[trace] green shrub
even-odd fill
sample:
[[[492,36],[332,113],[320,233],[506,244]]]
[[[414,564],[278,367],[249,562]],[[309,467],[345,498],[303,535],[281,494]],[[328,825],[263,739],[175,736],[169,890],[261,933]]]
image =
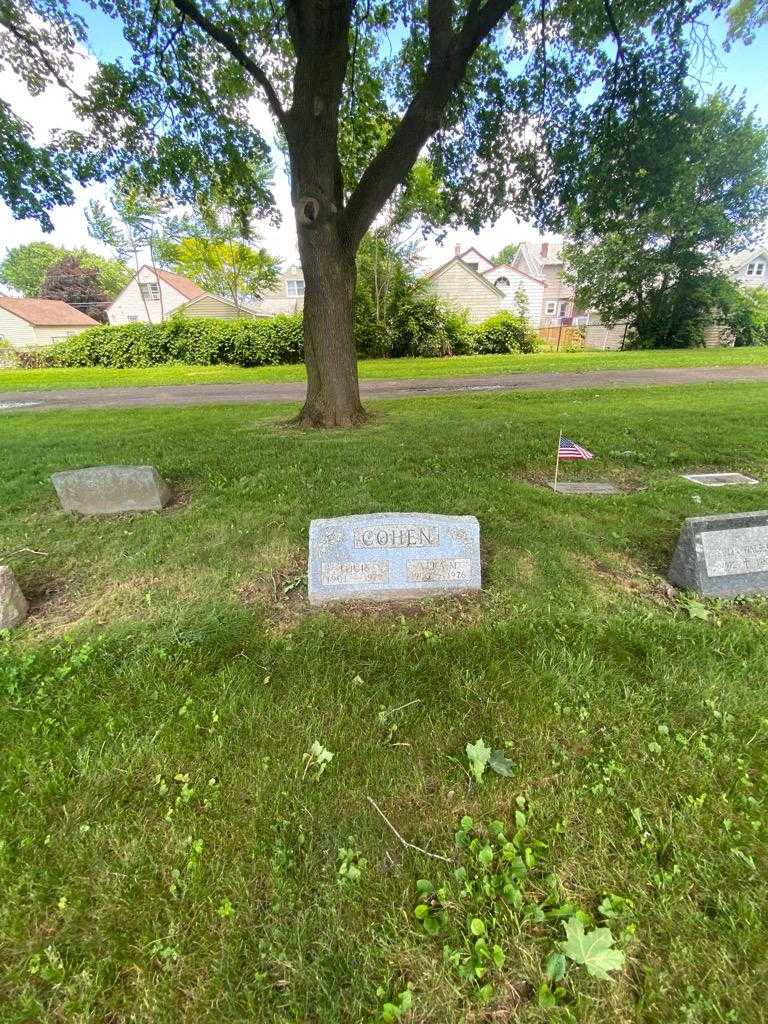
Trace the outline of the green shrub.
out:
[[[264,318],[240,318],[228,320],[174,316],[162,324],[139,323],[117,326],[102,326],[91,328],[46,350],[45,366],[98,366],[114,368],[148,367],[177,361],[191,365],[213,365],[219,363],[232,363],[248,367],[298,362],[302,359],[302,319],[299,315]]]
[[[476,329],[474,347],[474,351],[479,354],[530,353],[535,352],[540,343],[540,339],[522,316],[516,315],[506,310],[502,310],[482,322]]]

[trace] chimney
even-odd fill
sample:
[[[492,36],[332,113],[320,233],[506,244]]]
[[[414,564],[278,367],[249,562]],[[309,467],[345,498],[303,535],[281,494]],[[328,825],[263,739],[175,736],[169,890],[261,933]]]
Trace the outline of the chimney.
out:
[[[455,246],[455,257],[459,257],[461,253],[461,246],[457,243]]]
[[[548,254],[549,243],[543,241],[541,244],[540,254],[541,258],[546,258]]]

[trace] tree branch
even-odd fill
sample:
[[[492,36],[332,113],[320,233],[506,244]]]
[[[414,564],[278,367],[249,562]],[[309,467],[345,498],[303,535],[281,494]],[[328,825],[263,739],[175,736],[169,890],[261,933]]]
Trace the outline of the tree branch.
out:
[[[189,18],[200,30],[226,50],[242,68],[248,72],[264,91],[271,111],[282,127],[286,126],[286,114],[275,89],[262,67],[248,55],[233,33],[210,20],[197,6],[193,0],[171,0],[181,14]]]
[[[446,56],[453,34],[453,24],[454,4],[453,0],[428,0],[427,13],[430,63],[438,63]]]
[[[470,60],[481,43],[516,4],[513,0],[488,0],[481,6],[479,0],[472,0],[460,30],[450,32],[447,49],[438,61],[430,60],[424,80],[387,144],[381,149],[363,174],[348,202],[344,213],[347,236],[353,248],[357,245],[394,189],[405,180],[424,145],[439,127],[441,117],[454,90],[463,78]],[[429,0],[430,49],[445,30],[446,8],[452,6],[437,0]]]
[[[39,60],[45,69],[59,86],[68,92],[76,99],[81,101],[85,98],[73,88],[61,74],[59,70],[48,57],[45,51],[33,32],[27,33],[18,25],[7,19],[0,13],[0,27],[4,28],[17,40],[36,52]]]

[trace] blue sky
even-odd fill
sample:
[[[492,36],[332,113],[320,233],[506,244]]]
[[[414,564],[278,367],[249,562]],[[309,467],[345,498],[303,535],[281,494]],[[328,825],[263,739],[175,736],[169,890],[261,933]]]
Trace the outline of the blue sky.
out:
[[[750,47],[737,42],[729,53],[722,46],[726,32],[725,19],[710,17],[708,24],[717,59],[697,68],[697,83],[703,92],[712,92],[719,84],[746,95],[748,107],[756,110],[761,119],[768,121],[768,26],[764,26]],[[76,206],[54,212],[55,231],[50,235],[44,235],[34,221],[15,222],[0,201],[0,258],[4,248],[40,239],[67,246],[84,245],[94,249],[101,248],[88,237],[82,210],[90,197],[105,199],[105,188],[98,186],[78,190]],[[456,243],[464,248],[474,244],[482,251],[495,252],[508,242],[535,238],[536,231],[517,221],[510,213],[503,213],[498,222],[473,235],[470,231],[449,232],[439,247],[432,241],[425,246],[423,253],[426,265],[436,265],[450,256]],[[101,60],[129,56],[129,51],[117,23],[99,11],[93,11],[81,0],[74,0],[73,7],[81,13],[89,26],[89,45],[94,55]],[[288,185],[279,169],[276,178],[276,196],[283,215],[283,226],[277,229],[264,228],[264,242],[274,254],[287,261],[295,261],[296,253]],[[66,110],[60,110],[50,91],[31,105],[27,97],[24,117],[43,129],[47,120],[61,125],[60,114],[66,115]],[[278,169],[283,160],[277,158]]]

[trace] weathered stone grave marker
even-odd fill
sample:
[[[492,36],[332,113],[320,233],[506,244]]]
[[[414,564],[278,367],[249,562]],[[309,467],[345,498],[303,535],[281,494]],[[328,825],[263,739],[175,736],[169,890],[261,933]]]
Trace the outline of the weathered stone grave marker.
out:
[[[9,566],[0,566],[0,629],[12,629],[22,624],[26,620],[28,609],[28,604],[12,571]]]
[[[759,480],[745,475],[739,472],[724,472],[720,473],[705,473],[683,474],[683,478],[693,483],[713,487],[747,485],[755,485],[759,484]]]
[[[615,495],[623,493],[613,483],[605,481],[586,482],[582,481],[576,482],[568,482],[558,481],[556,486],[554,482],[548,482],[548,486],[558,493],[569,494],[586,494]]]
[[[768,594],[768,510],[755,512],[689,518],[685,520],[668,573],[669,581],[679,588],[692,590],[703,596],[730,597],[744,595]]]
[[[452,516],[410,513],[379,513],[313,520],[310,525],[309,541],[308,591],[310,604],[316,605],[336,601],[387,601],[477,590],[481,588],[481,575],[478,520],[472,516]]]
[[[171,490],[153,466],[123,466],[109,465],[55,473],[51,478],[63,509],[89,515],[142,511],[156,511],[162,509],[171,499]]]

